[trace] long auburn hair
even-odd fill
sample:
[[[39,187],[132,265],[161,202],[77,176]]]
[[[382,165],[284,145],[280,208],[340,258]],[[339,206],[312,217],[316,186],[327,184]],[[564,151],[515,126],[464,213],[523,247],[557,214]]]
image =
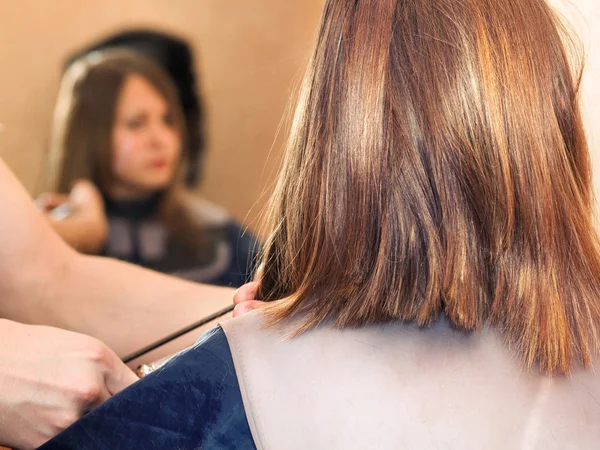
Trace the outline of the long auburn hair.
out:
[[[590,161],[579,108],[578,94],[582,67],[575,42],[546,0],[327,0],[317,42],[300,94],[284,164],[270,209],[271,234],[263,256],[260,296],[267,300],[285,299],[266,307],[272,323],[291,317],[301,318],[298,333],[326,322],[342,328],[388,321],[414,321],[425,327],[443,313],[456,328],[475,331],[487,322],[498,328],[529,368],[537,364],[546,372],[568,373],[576,360],[588,366],[598,350],[600,314],[600,252],[592,218],[593,203]]]
[[[102,192],[107,193],[114,180],[112,168],[112,134],[118,101],[123,85],[130,75],[137,74],[147,80],[167,102],[174,125],[184,146],[185,121],[175,86],[164,71],[150,59],[132,50],[117,48],[89,53],[73,62],[63,76],[54,113],[52,132],[46,170],[46,191],[68,193],[76,179],[86,178],[94,182]],[[205,234],[192,219],[185,203],[186,197],[181,176],[177,175],[162,197],[157,218],[165,222],[172,235],[185,245],[189,245],[201,252],[206,244]],[[185,152],[182,147],[181,151],[182,159]]]

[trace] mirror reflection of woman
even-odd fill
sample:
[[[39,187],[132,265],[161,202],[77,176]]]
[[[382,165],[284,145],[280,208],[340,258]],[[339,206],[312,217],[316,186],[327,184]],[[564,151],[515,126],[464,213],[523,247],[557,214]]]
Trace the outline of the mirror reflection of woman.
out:
[[[55,111],[48,171],[49,178],[47,191],[59,193],[42,195],[40,202],[48,212],[66,203],[73,213],[65,218],[50,214],[53,226],[66,241],[81,252],[111,256],[166,273],[176,274],[191,280],[222,285],[239,286],[248,280],[256,247],[254,238],[230,217],[225,210],[185,191],[182,184],[184,120],[175,88],[165,73],[150,60],[131,51],[114,49],[95,52],[83,57],[71,66],[63,78]]]

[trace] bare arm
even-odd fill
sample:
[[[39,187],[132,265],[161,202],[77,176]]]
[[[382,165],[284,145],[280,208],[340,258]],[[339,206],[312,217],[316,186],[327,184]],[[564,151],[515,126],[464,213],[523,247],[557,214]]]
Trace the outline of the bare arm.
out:
[[[99,219],[75,212],[73,216],[67,218],[62,220],[55,220],[51,218],[50,222],[54,230],[70,245],[79,252],[90,254],[97,254],[101,252],[107,235],[107,226],[100,221]]]
[[[101,257],[80,255],[64,243],[52,229],[48,222],[4,163],[0,159],[0,209],[4,218],[0,223],[0,317],[25,323],[51,325],[88,334],[105,342],[120,356],[128,354],[220,308],[232,299],[233,289],[201,285],[158,274],[135,266]]]
[[[99,257],[78,255],[60,283],[55,286],[47,303],[60,304],[59,310],[64,312],[55,325],[94,336],[105,342],[120,356],[125,356],[201,318],[221,309],[232,302],[233,289],[198,284],[178,279],[115,260]]]
[[[87,254],[99,254],[103,248],[108,234],[108,222],[105,214],[103,198],[95,185],[88,180],[77,180],[68,196],[64,194],[50,193],[43,194],[36,202],[44,209],[53,228],[68,244],[78,251]],[[58,207],[66,207],[70,213],[65,217],[57,217],[51,212]]]

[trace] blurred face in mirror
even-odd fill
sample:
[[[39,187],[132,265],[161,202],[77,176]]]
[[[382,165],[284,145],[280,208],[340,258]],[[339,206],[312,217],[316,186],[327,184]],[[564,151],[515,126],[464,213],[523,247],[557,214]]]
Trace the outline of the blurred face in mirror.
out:
[[[175,123],[168,102],[150,82],[140,75],[132,74],[126,78],[120,93],[116,109],[112,137],[112,168],[114,183],[110,190],[114,197],[120,199],[134,199],[150,195],[155,192],[167,189],[173,181],[179,164],[181,152],[181,134]]]

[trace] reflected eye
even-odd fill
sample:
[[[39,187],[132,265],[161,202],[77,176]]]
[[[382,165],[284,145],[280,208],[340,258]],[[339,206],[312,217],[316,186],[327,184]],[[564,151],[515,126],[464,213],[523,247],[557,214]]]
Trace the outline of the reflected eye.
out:
[[[142,118],[134,118],[126,121],[125,124],[126,128],[127,128],[131,130],[136,130],[141,128],[144,124],[144,119]]]
[[[132,130],[136,130],[142,128],[143,125],[144,127],[144,119],[143,119],[139,117],[135,117],[137,118],[130,119],[125,122],[125,126],[129,129]]]
[[[168,113],[169,114],[165,114],[165,115],[163,118],[164,123],[169,126],[174,126],[175,123],[174,118],[172,114]]]

